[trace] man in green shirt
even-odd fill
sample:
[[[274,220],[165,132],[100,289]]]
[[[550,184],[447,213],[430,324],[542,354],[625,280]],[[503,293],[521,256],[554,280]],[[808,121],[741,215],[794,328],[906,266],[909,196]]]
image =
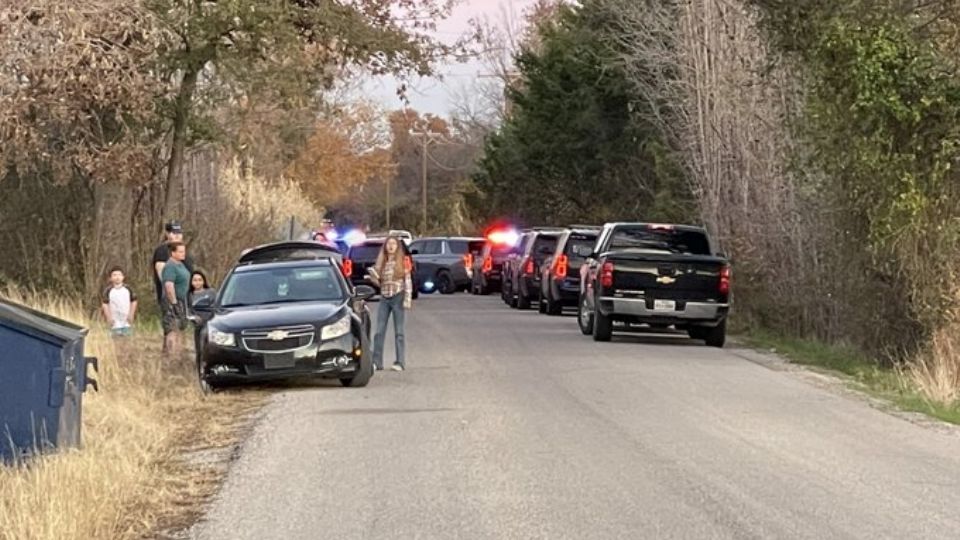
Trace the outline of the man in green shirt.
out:
[[[181,242],[173,242],[169,244],[170,258],[163,268],[161,275],[164,294],[164,313],[162,321],[163,325],[165,349],[171,358],[178,359],[182,356],[182,334],[188,326],[186,303],[190,284],[190,272],[184,263],[186,256],[186,246]]]

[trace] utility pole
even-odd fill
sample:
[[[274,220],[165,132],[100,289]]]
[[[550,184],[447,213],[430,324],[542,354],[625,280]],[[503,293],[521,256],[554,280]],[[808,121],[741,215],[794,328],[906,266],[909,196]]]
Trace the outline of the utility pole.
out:
[[[433,134],[429,132],[425,131],[420,132],[411,130],[409,134],[421,137],[422,146],[421,151],[422,198],[422,209],[421,226],[420,235],[427,234],[427,196],[428,174],[428,157],[427,153],[429,144],[432,140]]]

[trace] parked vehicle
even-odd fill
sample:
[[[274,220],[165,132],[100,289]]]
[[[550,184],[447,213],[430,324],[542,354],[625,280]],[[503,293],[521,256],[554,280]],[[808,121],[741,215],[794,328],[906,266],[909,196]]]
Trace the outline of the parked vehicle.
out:
[[[539,298],[540,282],[540,269],[544,261],[553,254],[558,240],[564,229],[555,228],[537,228],[523,233],[517,251],[506,259],[505,265],[507,276],[506,282],[508,291],[506,300],[511,307],[519,309],[529,309],[532,302]]]
[[[383,238],[368,238],[362,242],[355,244],[349,248],[343,262],[343,272],[354,286],[365,285],[372,287],[379,296],[379,286],[371,280],[368,273],[370,268],[375,264],[386,238]],[[405,250],[404,261],[410,268],[414,289],[412,293],[413,298],[417,299],[422,288],[422,283],[418,278],[418,270],[416,262],[405,245],[401,242],[401,248]]]
[[[498,229],[488,233],[480,252],[473,260],[472,287],[474,293],[480,295],[486,295],[494,291],[502,291],[503,265],[510,254],[516,249],[516,245],[519,239],[519,235],[516,231]]]
[[[295,257],[290,260],[280,260],[252,250],[230,271],[217,297],[202,296],[191,305],[194,312],[202,315],[196,363],[201,389],[209,392],[224,384],[308,377],[337,379],[345,386],[365,386],[374,373],[370,347],[370,314],[365,301],[376,293],[369,285],[351,286],[334,259],[318,249],[315,257]]]
[[[726,257],[716,252],[705,230],[699,227],[641,223],[612,223],[604,226],[594,249],[581,269],[581,290],[578,312],[578,320],[582,333],[592,335],[595,341],[610,341],[615,322],[656,326],[674,326],[680,330],[686,330],[691,338],[705,341],[709,346],[722,347],[725,341],[727,316],[730,303],[731,269]]]
[[[416,263],[418,280],[423,283],[430,282],[434,283],[436,290],[443,294],[452,294],[461,290],[469,290],[472,280],[473,253],[478,253],[483,243],[483,238],[461,237],[430,237],[416,239],[409,248]]]
[[[574,225],[559,236],[554,253],[546,259],[541,267],[540,289],[538,306],[540,312],[555,316],[560,315],[564,307],[576,307],[580,296],[580,269],[587,257],[593,252],[601,227],[584,225]]]

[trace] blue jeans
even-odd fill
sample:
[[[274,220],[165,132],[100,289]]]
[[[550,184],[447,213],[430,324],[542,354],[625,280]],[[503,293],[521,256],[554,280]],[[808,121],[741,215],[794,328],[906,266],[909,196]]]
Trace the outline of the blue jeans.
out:
[[[403,304],[405,295],[401,292],[389,298],[381,298],[378,308],[377,323],[373,361],[376,368],[383,369],[383,353],[389,315],[393,315],[396,355],[396,364],[404,368],[404,353],[405,339],[404,332],[405,310]]]

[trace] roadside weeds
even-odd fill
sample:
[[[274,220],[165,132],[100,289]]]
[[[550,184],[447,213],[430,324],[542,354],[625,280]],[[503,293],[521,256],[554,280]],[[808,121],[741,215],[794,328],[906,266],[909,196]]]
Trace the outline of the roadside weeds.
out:
[[[811,340],[784,337],[762,331],[753,331],[736,337],[747,346],[755,349],[774,352],[794,364],[801,365],[816,371],[836,376],[848,387],[890,404],[903,411],[923,414],[941,421],[960,425],[960,405],[946,403],[929,398],[919,385],[916,373],[893,368],[883,368],[859,352],[849,348],[829,345]]]
[[[229,392],[206,397],[199,393],[191,362],[172,363],[161,358],[159,336],[144,329],[124,347],[117,347],[106,332],[86,319],[79,304],[49,297],[25,298],[6,291],[5,296],[91,328],[86,344],[86,355],[100,358],[99,393],[85,393],[83,407],[83,448],[39,458],[14,467],[0,467],[0,540],[50,540],[68,538],[95,538],[128,539],[156,537],[158,531],[186,527],[201,514],[204,502],[216,491],[225,469],[221,461],[191,459],[191,454],[220,450],[227,453],[238,443],[249,420],[266,399],[262,391]]]

